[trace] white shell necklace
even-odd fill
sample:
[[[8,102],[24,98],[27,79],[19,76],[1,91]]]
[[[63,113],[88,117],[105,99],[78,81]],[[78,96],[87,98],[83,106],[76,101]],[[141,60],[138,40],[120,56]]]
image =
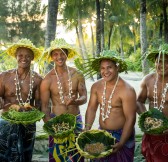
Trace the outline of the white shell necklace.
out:
[[[167,90],[168,92],[168,84],[167,82],[164,88],[161,96],[162,96],[161,102],[159,107],[158,103],[158,99],[157,88],[158,79],[158,75],[157,74],[156,80],[154,86],[154,92],[153,90],[154,94],[154,97],[153,95],[154,101],[154,108],[161,110],[165,107],[164,106]]]
[[[63,93],[63,90],[62,85],[59,78],[56,70],[56,66],[55,65],[54,69],[57,79],[57,83],[59,92],[60,98],[62,104],[65,104]],[[73,94],[72,89],[72,83],[70,74],[68,66],[67,67],[68,77],[68,81],[69,91],[68,96],[71,100],[72,96],[72,92]]]
[[[34,80],[33,81],[34,76],[34,72],[30,72],[30,76],[29,91],[27,96],[27,100],[26,98],[25,103],[22,98],[21,88],[18,75],[17,68],[16,70],[16,74],[14,79],[16,88],[16,94],[15,92],[16,98],[17,102],[18,100],[19,105],[20,105],[24,106],[27,102],[28,103],[30,104],[30,100],[32,99],[33,90],[33,86]]]
[[[106,114],[105,114],[106,100],[106,81],[104,84],[104,88],[102,98],[102,103],[101,110],[102,112],[101,111],[102,119],[104,121],[108,118],[109,118],[110,111],[112,107],[111,102],[112,104],[112,98],[114,93],[119,80],[119,76],[118,75],[116,82],[109,98],[107,107]]]

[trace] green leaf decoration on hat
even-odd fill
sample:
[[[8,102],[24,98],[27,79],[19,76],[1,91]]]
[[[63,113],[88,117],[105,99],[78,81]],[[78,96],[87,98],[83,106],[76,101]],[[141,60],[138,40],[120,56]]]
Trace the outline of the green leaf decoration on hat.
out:
[[[113,61],[117,64],[119,64],[119,72],[125,72],[123,71],[127,72],[127,65],[125,61],[119,57],[119,56],[116,51],[106,50],[105,50],[101,52],[99,57],[95,58],[92,58],[86,61],[86,63],[84,63],[84,64],[86,68],[87,69],[83,71],[84,75],[87,76],[90,74],[94,75],[95,74],[100,71],[100,64],[102,60],[109,60]]]
[[[28,39],[25,38],[20,40],[16,43],[15,43],[9,47],[6,51],[8,55],[15,57],[16,55],[16,50],[20,47],[24,47],[29,49],[32,50],[32,51],[34,55],[34,60],[37,61],[41,55],[41,51],[33,45],[33,43]]]
[[[166,55],[164,54],[168,55],[168,44],[163,44],[161,45],[160,45],[159,49],[155,49],[155,48],[150,49],[146,57],[147,59],[153,62],[155,61],[156,55],[161,54],[162,54]]]
[[[78,54],[75,49],[74,47],[73,47],[69,44],[62,38],[58,39],[56,39],[52,41],[50,47],[45,51],[44,52],[43,57],[50,62],[51,60],[52,62],[51,57],[51,52],[56,49],[63,49],[63,48],[68,50],[68,59],[70,59],[77,55],[78,55]]]

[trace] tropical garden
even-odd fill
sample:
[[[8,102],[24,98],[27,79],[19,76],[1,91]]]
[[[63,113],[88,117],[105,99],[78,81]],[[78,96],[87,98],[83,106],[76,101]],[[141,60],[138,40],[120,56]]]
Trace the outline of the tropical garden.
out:
[[[72,45],[77,48],[79,55],[74,61],[76,66],[81,70],[85,68],[84,65],[86,59],[98,57],[103,50],[116,50],[122,58],[127,62],[129,71],[141,71],[144,75],[150,72],[150,63],[145,60],[144,57],[151,48],[158,48],[160,44],[168,43],[168,20],[167,16],[168,0],[99,0],[49,0],[44,2],[44,0],[7,0],[9,1],[0,0],[0,59],[0,72],[17,66],[15,60],[8,56],[5,51],[8,46],[22,38],[28,38],[38,47],[43,51],[49,47],[51,41],[58,37],[58,33],[57,29],[61,26],[63,30],[67,33],[74,31],[74,33],[70,38],[68,34],[64,34],[64,39],[76,38]],[[41,58],[36,65],[43,76],[50,68],[50,66],[46,64],[42,54]],[[94,78],[91,74],[89,78]]]
[[[101,0],[84,0],[80,1],[76,0],[48,0],[48,3],[44,3],[44,1],[40,0],[35,1],[31,0],[13,0],[3,1],[1,0],[0,13],[0,37],[1,41],[0,43],[1,51],[0,60],[3,65],[0,70],[5,70],[15,66],[15,62],[7,57],[3,51],[12,43],[15,42],[21,38],[29,38],[35,45],[43,50],[49,47],[51,41],[57,37],[57,29],[60,25],[64,27],[62,30],[66,30],[67,33],[73,30],[75,34],[71,36],[76,38],[73,44],[77,48],[80,55],[75,60],[76,65],[80,68],[84,68],[82,64],[85,62],[85,59],[91,58],[99,56],[100,52],[105,49],[116,50],[122,58],[126,60],[129,66],[129,70],[134,71],[141,71],[146,75],[149,71],[148,62],[141,57],[144,56],[150,48],[157,48],[160,44],[168,42],[168,33],[167,10],[168,0],[163,0],[159,1],[155,0],[145,1],[147,0],[107,0],[109,1]],[[39,67],[43,67],[44,63],[42,58],[39,62]],[[64,39],[68,39],[66,35],[64,35]],[[42,68],[40,72],[44,72]]]

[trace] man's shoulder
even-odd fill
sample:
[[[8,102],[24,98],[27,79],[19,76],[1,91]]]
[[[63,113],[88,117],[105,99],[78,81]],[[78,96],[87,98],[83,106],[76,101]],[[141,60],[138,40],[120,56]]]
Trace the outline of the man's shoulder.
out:
[[[16,70],[14,69],[9,69],[11,70],[7,70],[0,73],[1,76],[7,76],[12,74],[16,72]]]
[[[78,77],[84,77],[83,73],[78,69],[77,69],[73,67],[69,67],[70,70],[72,75],[74,75]]]
[[[38,73],[34,71],[33,71],[35,78],[42,79],[42,76]]]
[[[145,75],[142,80],[144,82],[148,82],[154,79],[155,77],[155,73],[152,73]]]
[[[121,78],[119,84],[118,88],[120,89],[118,89],[121,93],[122,94],[135,93],[135,89],[134,88],[129,82],[124,80],[124,79]]]
[[[93,83],[92,86],[94,88],[99,88],[103,85],[104,87],[104,84],[102,84],[103,80],[102,78],[98,80]]]

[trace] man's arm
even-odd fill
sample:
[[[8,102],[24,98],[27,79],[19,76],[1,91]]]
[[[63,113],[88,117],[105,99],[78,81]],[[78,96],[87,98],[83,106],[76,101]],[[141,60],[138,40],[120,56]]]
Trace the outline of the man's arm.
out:
[[[97,86],[93,85],[92,84],[90,97],[89,101],[85,116],[85,130],[87,130],[91,129],[92,126],[95,119],[96,113],[98,106],[98,100],[96,92],[96,87]]]
[[[145,80],[147,79],[144,78],[141,83],[140,88],[140,89],[137,99],[137,113],[140,114],[146,111],[145,102],[147,98],[147,88]]]
[[[76,75],[75,76],[78,81],[77,90],[78,97],[77,99],[75,95],[72,96],[72,98],[67,98],[66,96],[64,97],[66,102],[66,104],[67,106],[72,105],[79,105],[77,106],[85,104],[87,101],[87,92],[85,83],[85,79],[83,75],[84,74],[79,73],[81,72],[76,72]]]
[[[50,118],[50,113],[51,111],[49,107],[48,106],[50,97],[50,93],[49,86],[50,84],[48,80],[47,79],[43,79],[45,80],[42,80],[40,87],[40,93],[41,103],[42,107],[41,105],[41,110],[45,113],[45,117],[43,118],[44,122],[47,122]]]
[[[125,123],[123,127],[122,135],[120,141],[113,146],[113,151],[114,153],[121,149],[127,141],[131,135],[134,129],[134,127],[136,119],[136,95],[135,90],[131,87],[126,87],[126,88],[122,94],[122,103],[123,111],[125,119]]]
[[[42,79],[42,77],[41,76],[37,76],[36,79],[36,83],[37,87],[35,91],[35,107],[39,109],[40,110],[41,110],[41,106],[40,93],[40,87]]]
[[[78,105],[82,105],[86,103],[87,101],[87,92],[85,83],[85,79],[83,75],[82,74],[78,74],[81,75],[79,77],[78,90],[79,96],[75,101]]]

